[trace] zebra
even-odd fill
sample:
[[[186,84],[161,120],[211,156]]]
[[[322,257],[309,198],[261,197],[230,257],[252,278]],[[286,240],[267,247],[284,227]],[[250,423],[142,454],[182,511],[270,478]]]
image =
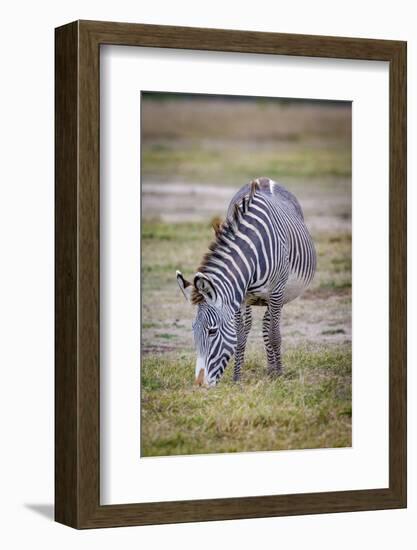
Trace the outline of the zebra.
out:
[[[252,324],[251,306],[267,306],[263,321],[263,337],[267,358],[267,372],[272,375],[280,375],[282,370],[280,322],[283,305],[298,297],[312,281],[316,268],[316,253],[312,238],[305,224],[302,209],[296,197],[282,186],[268,177],[259,177],[241,188],[231,200],[225,221],[214,225],[215,238],[196,273],[192,283],[186,280],[180,271],[176,272],[177,282],[186,299],[197,307],[197,314],[192,326],[197,354],[195,377],[198,385],[213,386],[219,381],[231,357],[235,355],[233,381],[240,380],[247,338]]]

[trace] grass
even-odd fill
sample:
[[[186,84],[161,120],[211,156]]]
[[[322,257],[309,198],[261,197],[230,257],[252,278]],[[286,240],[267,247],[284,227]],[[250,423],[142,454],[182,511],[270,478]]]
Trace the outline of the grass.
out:
[[[145,358],[142,367],[142,456],[175,455],[200,453],[257,451],[351,446],[351,358],[350,345],[325,349],[308,348],[289,350],[284,354],[285,374],[276,380],[266,377],[264,363],[255,355],[250,355],[246,364],[242,383],[234,384],[231,379],[232,367],[228,367],[223,381],[216,388],[208,390],[193,386],[194,356],[187,354],[160,355]]]
[[[292,103],[262,99],[251,102],[234,101],[232,105],[226,101],[214,101],[194,98],[191,102],[182,101],[156,100],[154,96],[144,94],[142,109],[142,177],[144,181],[173,181],[207,183],[220,182],[235,185],[237,181],[246,181],[256,176],[267,175],[278,180],[284,177],[308,178],[313,177],[350,177],[351,170],[350,125],[350,104],[329,105]]]
[[[257,175],[267,175],[277,180],[283,177],[309,177],[314,176],[331,177],[345,177],[350,174],[351,166],[351,158],[344,148],[337,148],[331,151],[325,146],[313,147],[306,144],[298,145],[290,150],[262,149],[255,149],[251,151],[245,151],[233,144],[223,144],[220,149],[216,144],[194,145],[178,150],[175,145],[161,147],[160,143],[144,145],[142,154],[143,164],[142,176],[146,180],[156,179],[160,181],[170,180],[174,174],[183,181],[212,182],[221,179],[224,183],[232,184],[237,181],[245,181]],[[262,166],[262,174],[253,171],[253,166]],[[203,178],[201,169],[204,165]]]

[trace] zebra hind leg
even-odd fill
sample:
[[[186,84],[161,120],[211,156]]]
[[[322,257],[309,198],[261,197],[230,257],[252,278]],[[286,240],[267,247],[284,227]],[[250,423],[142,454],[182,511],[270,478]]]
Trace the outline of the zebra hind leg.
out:
[[[270,323],[270,313],[268,308],[264,314],[263,321],[263,331],[262,329],[264,343],[267,357],[267,367],[268,373],[273,372],[276,364],[275,359],[275,354],[269,339]]]
[[[243,311],[239,311],[236,315],[237,346],[236,349],[234,370],[233,379],[235,382],[240,380],[241,376],[241,369],[243,365],[245,349],[248,335],[252,325],[252,315],[250,306],[247,305]]]
[[[281,292],[271,298],[267,311],[264,317],[263,334],[267,355],[268,369],[268,373],[274,375],[280,375],[282,371],[281,344],[281,334],[280,330],[281,312],[283,303],[282,292]]]

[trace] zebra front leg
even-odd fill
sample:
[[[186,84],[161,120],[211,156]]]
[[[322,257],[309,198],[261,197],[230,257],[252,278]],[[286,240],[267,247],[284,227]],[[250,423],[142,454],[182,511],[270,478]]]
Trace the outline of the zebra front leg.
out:
[[[233,379],[235,382],[240,380],[242,367],[244,362],[244,356],[247,339],[247,337],[252,325],[252,315],[250,306],[246,305],[243,309],[243,311],[239,311],[236,315],[236,321],[237,343],[235,358],[234,372]]]
[[[268,311],[269,315],[268,316],[267,335],[269,347],[270,349],[268,357],[268,370],[269,374],[280,375],[282,371],[281,344],[281,333],[280,329],[281,315],[283,304],[283,295],[282,291],[280,291],[270,297]]]

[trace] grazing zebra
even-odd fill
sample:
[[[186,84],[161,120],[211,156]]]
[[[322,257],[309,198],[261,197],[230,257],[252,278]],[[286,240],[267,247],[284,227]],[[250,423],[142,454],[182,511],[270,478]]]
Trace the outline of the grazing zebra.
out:
[[[185,280],[181,272],[177,271],[177,281],[184,295],[192,304],[197,305],[197,313],[193,326],[194,339],[197,351],[196,374],[196,384],[214,386],[222,375],[229,360],[235,353],[234,381],[239,380],[247,338],[252,322],[251,305],[262,305],[267,307],[263,320],[263,336],[267,357],[268,372],[272,374],[282,373],[280,323],[282,306],[299,296],[311,282],[316,268],[316,256],[313,242],[304,222],[302,210],[295,196],[269,178],[261,177],[242,187],[232,199],[224,223],[214,226],[216,237],[191,283]]]

